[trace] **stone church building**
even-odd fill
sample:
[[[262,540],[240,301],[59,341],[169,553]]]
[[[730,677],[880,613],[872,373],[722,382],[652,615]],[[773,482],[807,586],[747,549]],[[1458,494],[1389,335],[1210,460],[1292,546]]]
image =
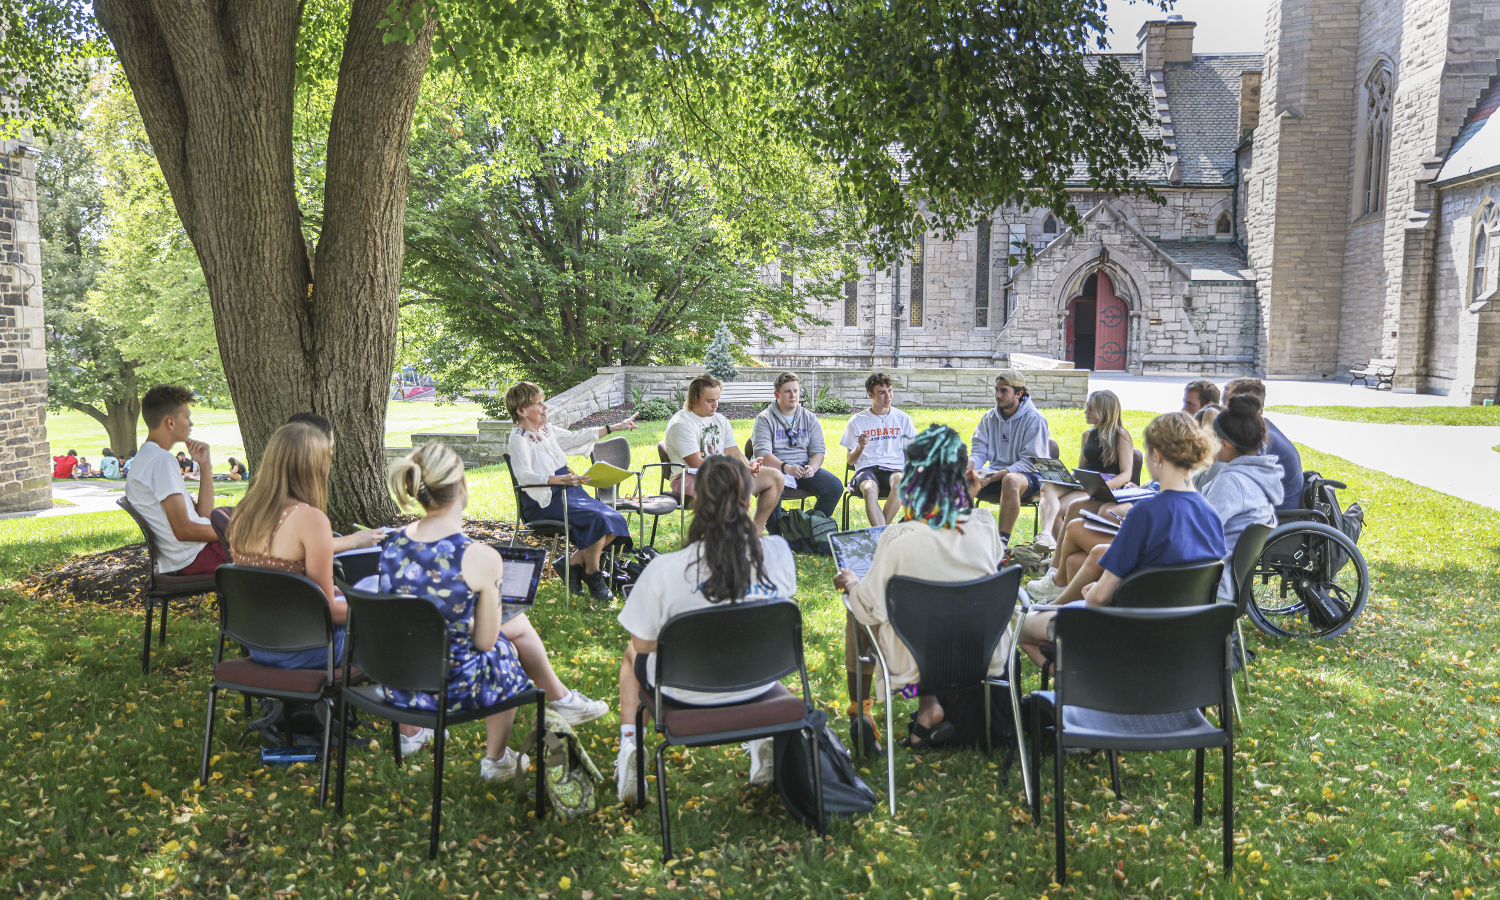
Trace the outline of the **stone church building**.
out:
[[[1453,394],[1475,402],[1495,397],[1500,373],[1500,210],[1500,62],[1500,18],[1493,0],[1271,0],[1264,54],[1200,54],[1193,51],[1194,24],[1173,16],[1141,27],[1137,52],[1115,55],[1156,109],[1153,131],[1169,152],[1137,177],[1154,185],[1166,203],[1094,193],[1082,182],[1070,193],[1081,225],[1066,228],[1053,210],[998,209],[951,242],[930,235],[913,246],[899,267],[863,270],[838,303],[812,311],[830,324],[775,332],[781,338],[746,348],[770,366],[983,367],[1010,353],[1034,353],[1100,371],[1238,373],[1310,379],[1343,377],[1349,367],[1375,357],[1395,361],[1397,390]],[[1008,266],[1009,247],[1023,239],[1038,250],[1030,264]],[[768,278],[796,278],[771,266]]]

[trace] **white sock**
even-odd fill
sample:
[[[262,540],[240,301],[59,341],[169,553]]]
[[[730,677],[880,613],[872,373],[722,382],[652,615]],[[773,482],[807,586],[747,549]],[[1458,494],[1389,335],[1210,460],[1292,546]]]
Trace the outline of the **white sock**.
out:
[[[634,743],[636,733],[636,729],[634,725],[621,725],[621,740],[622,744],[626,742]]]
[[[1049,568],[1046,576],[1048,580],[1053,580],[1058,573],[1058,569],[1054,566]]]

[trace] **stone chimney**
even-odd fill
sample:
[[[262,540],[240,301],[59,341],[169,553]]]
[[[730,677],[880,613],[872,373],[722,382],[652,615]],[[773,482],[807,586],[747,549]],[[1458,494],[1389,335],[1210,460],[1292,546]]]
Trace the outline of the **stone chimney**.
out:
[[[1180,15],[1173,15],[1164,20],[1146,21],[1138,33],[1138,48],[1144,60],[1146,70],[1163,68],[1166,63],[1180,62],[1191,63],[1193,58],[1193,34],[1196,23],[1184,21]]]
[[[1239,111],[1239,133],[1241,137],[1258,126],[1260,104],[1262,73],[1259,69],[1242,71]]]

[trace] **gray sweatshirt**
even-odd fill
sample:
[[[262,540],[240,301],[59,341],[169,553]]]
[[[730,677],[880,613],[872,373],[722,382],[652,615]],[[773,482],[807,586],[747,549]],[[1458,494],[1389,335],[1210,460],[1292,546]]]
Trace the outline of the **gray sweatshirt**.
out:
[[[1235,598],[1231,568],[1236,544],[1241,534],[1252,524],[1263,524],[1274,527],[1277,521],[1275,510],[1283,498],[1283,469],[1274,456],[1242,456],[1222,465],[1218,473],[1203,489],[1202,495],[1217,512],[1224,524],[1225,544],[1228,551],[1224,575],[1219,588],[1219,599],[1231,601]]]
[[[790,425],[773,402],[755,418],[753,427],[752,438],[754,452],[757,457],[772,453],[781,461],[790,465],[805,465],[812,454],[825,454],[825,443],[821,425],[815,415],[800,404],[791,417]]]
[[[1047,457],[1049,453],[1050,430],[1047,420],[1035,407],[1029,397],[1023,397],[1016,411],[1007,420],[996,408],[988,411],[981,419],[972,440],[970,462],[976,469],[987,463],[993,468],[1003,468],[1013,472],[1029,472],[1035,469],[1027,457]]]

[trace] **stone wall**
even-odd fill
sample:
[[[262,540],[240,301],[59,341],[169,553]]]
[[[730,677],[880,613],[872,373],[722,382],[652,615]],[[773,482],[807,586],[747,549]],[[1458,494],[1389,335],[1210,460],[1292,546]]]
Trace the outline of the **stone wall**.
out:
[[[45,416],[47,381],[34,151],[28,142],[0,141],[0,231],[0,512],[51,508],[50,450],[46,435]]]
[[[1459,397],[1476,404],[1495,398],[1500,374],[1500,232],[1491,233],[1486,263],[1486,283],[1471,297],[1476,210],[1486,198],[1500,202],[1500,175],[1444,190],[1439,210],[1435,254],[1431,348],[1424,388]]]

